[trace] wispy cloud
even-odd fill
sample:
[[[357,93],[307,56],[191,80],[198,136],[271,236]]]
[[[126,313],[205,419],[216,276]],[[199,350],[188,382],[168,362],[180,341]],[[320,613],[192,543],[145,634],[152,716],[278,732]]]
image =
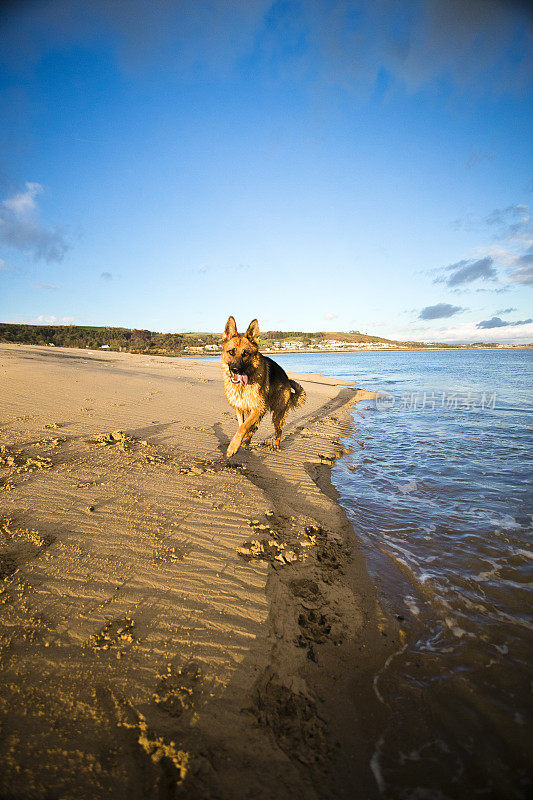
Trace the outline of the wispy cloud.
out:
[[[195,274],[205,275],[214,273],[227,272],[242,272],[251,270],[250,264],[244,263],[235,263],[233,264],[227,264],[210,266],[206,264],[202,264],[192,269],[191,272]]]
[[[471,151],[467,160],[466,165],[467,169],[471,169],[481,163],[488,161],[488,162],[492,161],[494,157],[492,152],[484,150],[479,149]]]
[[[514,307],[507,307],[509,308],[500,309],[495,312],[497,316],[498,315],[507,314],[518,310]]]
[[[33,257],[35,261],[57,262],[62,261],[69,247],[63,230],[59,227],[49,228],[39,223],[36,197],[44,191],[42,186],[38,183],[26,181],[25,190],[3,200],[0,204],[0,237],[6,245]]]
[[[451,288],[471,283],[478,280],[497,280],[497,272],[493,265],[495,261],[489,256],[479,259],[466,259],[447,266],[442,269],[443,274],[439,275],[434,279],[434,283],[443,283]]]
[[[511,282],[526,285],[533,286],[533,215],[528,206],[521,204],[516,204],[502,209],[497,209],[488,216],[486,221],[489,226],[495,229],[495,238],[501,241],[503,245],[499,254],[502,263],[507,267],[507,280]]]
[[[58,285],[47,284],[30,281],[29,280],[29,284],[35,288],[46,291],[56,290],[60,289]]]
[[[326,320],[330,320],[337,319],[339,315],[333,312],[328,312],[324,314],[324,319]]]
[[[432,320],[451,317],[463,310],[461,307],[452,305],[447,303],[439,303],[439,304],[424,307],[421,311],[418,318],[422,320]]]
[[[518,265],[516,269],[508,271],[508,278],[510,282],[531,286],[533,286],[533,254],[528,254],[518,259]]]
[[[457,220],[455,224],[458,229],[483,232],[487,237],[492,239],[492,243],[476,248],[477,257],[468,258],[437,270],[437,275],[434,279],[434,283],[444,284],[456,291],[458,286],[469,288],[469,284],[481,280],[504,285],[490,290],[496,292],[505,291],[505,284],[533,285],[533,215],[528,206],[521,204],[514,204],[501,209],[495,209],[482,220],[469,216],[462,220]]]
[[[531,217],[529,207],[523,204],[512,204],[503,209],[494,209],[486,218],[487,225],[503,228],[503,235],[507,238],[511,236],[514,238],[518,233],[525,232],[530,233],[531,229]]]
[[[533,323],[533,319],[531,318],[525,320],[515,321],[504,321],[499,317],[495,316],[490,319],[479,322],[476,326],[479,329],[490,329],[508,327],[514,327],[518,326],[527,325]]]
[[[113,275],[111,272],[105,271],[101,273],[100,278],[100,279],[108,282],[112,280],[113,279]]]

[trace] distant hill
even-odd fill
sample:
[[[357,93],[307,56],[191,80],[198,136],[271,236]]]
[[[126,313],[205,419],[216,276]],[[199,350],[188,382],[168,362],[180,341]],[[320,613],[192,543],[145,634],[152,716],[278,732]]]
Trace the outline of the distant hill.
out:
[[[72,325],[39,325],[0,323],[0,341],[28,344],[98,349],[104,347],[111,350],[138,353],[147,353],[179,354],[186,351],[192,342],[185,334],[158,333],[147,330],[110,327],[76,326]],[[203,344],[218,342],[220,336],[206,335],[198,342]]]
[[[335,341],[345,343],[380,343],[399,344],[396,341],[380,337],[362,334],[358,331],[347,332],[292,332],[269,331],[261,333],[261,342],[300,340],[307,344],[316,344],[321,341]]]
[[[174,333],[163,333],[140,329],[66,325],[38,325],[7,323],[0,323],[0,342],[96,349],[101,348],[117,351],[146,354],[176,355],[191,354],[215,354],[220,350],[221,334],[209,332]],[[461,345],[431,344],[397,341],[353,331],[348,333],[342,332],[267,331],[261,333],[261,349],[269,351],[292,351],[360,349],[421,349],[466,347]],[[474,347],[497,347],[496,343],[482,343]]]

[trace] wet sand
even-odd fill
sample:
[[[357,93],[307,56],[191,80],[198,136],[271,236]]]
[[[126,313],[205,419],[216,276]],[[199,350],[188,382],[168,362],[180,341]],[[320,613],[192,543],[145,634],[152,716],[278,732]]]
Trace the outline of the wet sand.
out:
[[[227,460],[223,454],[237,424],[223,394],[220,366],[211,362],[80,350],[1,344],[0,349],[0,794],[2,798],[276,798],[377,798],[370,760],[384,720],[372,679],[400,644],[397,630],[384,619],[352,529],[338,503],[328,475],[351,423],[350,406],[371,396],[320,376],[303,376],[308,402],[289,417],[279,453],[260,443],[272,434],[271,422],[263,421],[252,447]]]

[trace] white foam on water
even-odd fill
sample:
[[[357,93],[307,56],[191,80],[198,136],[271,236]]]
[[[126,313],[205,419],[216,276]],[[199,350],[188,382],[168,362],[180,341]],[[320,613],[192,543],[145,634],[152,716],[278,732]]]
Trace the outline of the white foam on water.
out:
[[[506,622],[510,622],[533,632],[533,623],[527,619],[521,618],[515,615],[509,614],[497,609],[490,616],[494,619],[505,620]]]
[[[380,762],[380,758],[385,738],[384,733],[377,742],[372,756],[369,763],[380,794],[384,794],[386,789],[386,783],[381,770]]]
[[[411,481],[406,484],[400,485],[397,486],[398,490],[404,495],[409,494],[417,490],[418,486],[417,485],[414,481]]]
[[[385,700],[381,694],[378,687],[378,683],[380,678],[388,668],[391,663],[395,657],[403,653],[407,648],[407,641],[401,648],[394,652],[388,657],[383,666],[375,675],[373,681],[373,688],[376,695],[378,699],[383,705],[387,705]]]
[[[425,751],[431,748],[433,748],[444,753],[448,753],[449,749],[446,744],[446,743],[439,739],[429,740],[422,744],[420,748],[416,748],[406,754],[400,751],[398,759],[399,763],[402,765],[410,761],[421,761]]]
[[[507,645],[493,645],[493,646],[499,653],[503,655],[507,655],[509,653],[509,649]]]
[[[518,523],[513,516],[509,515],[503,515],[500,517],[490,517],[489,522],[497,527],[502,528],[506,530],[520,530],[523,528],[522,524]]]
[[[480,582],[490,580],[490,578],[496,576],[496,575],[502,567],[502,565],[490,559],[486,560],[492,565],[492,569],[481,572],[475,576],[471,576],[472,581]]]
[[[409,795],[409,800],[450,800],[450,797],[439,790],[433,789],[428,789],[424,787],[416,787]]]
[[[418,616],[420,613],[420,609],[416,603],[414,598],[411,596],[407,596],[403,598],[405,603],[413,615]]]
[[[468,636],[472,637],[473,635],[462,628],[455,624],[454,618],[446,617],[445,622],[447,626],[455,637],[460,639],[464,636]]]

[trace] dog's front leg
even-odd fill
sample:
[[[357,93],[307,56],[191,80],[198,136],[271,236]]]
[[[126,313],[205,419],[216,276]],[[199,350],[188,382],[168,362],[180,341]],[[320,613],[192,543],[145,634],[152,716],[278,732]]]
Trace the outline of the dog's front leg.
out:
[[[259,421],[262,415],[260,411],[253,411],[250,415],[239,427],[237,431],[231,440],[227,449],[227,453],[226,454],[228,458],[235,454],[238,450],[243,440],[256,423]]]

